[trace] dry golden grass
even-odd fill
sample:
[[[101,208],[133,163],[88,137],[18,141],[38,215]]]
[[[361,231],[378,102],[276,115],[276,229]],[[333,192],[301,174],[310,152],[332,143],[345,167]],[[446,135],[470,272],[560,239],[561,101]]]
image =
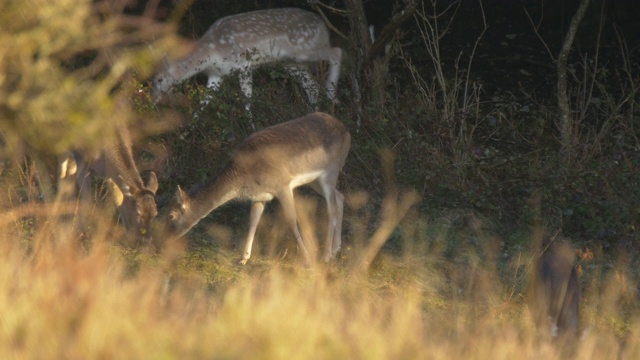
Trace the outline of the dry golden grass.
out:
[[[361,259],[358,249],[346,250],[341,261],[309,270],[279,259],[269,260],[258,254],[247,267],[233,265],[239,255],[234,252],[184,252],[177,261],[167,262],[163,257],[140,253],[114,245],[121,231],[107,220],[96,222],[90,246],[77,244],[65,224],[49,216],[35,217],[30,223],[29,239],[24,238],[23,221],[4,221],[13,214],[3,212],[0,247],[0,358],[59,358],[80,359],[103,358],[295,358],[404,359],[417,358],[450,359],[563,359],[569,357],[593,359],[619,358],[632,359],[640,355],[638,343],[640,326],[634,304],[635,298],[625,287],[629,283],[624,271],[616,272],[599,286],[594,275],[587,287],[582,305],[584,337],[567,348],[537,337],[518,290],[520,278],[499,273],[494,255],[478,255],[462,245],[459,250],[467,258],[446,259],[439,238],[431,239],[428,248],[397,255],[383,249],[365,273],[349,259]],[[412,228],[411,235],[421,237],[423,230],[441,225],[426,222],[417,212],[406,219],[403,228]],[[408,238],[406,244],[418,239]]]

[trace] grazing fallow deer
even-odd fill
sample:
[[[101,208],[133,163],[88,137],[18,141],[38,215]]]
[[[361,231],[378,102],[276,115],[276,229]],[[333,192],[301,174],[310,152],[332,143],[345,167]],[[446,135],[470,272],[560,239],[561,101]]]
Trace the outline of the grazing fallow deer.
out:
[[[233,199],[243,199],[252,201],[248,233],[241,264],[245,264],[249,260],[255,233],[266,203],[274,198],[278,199],[307,264],[310,264],[310,257],[298,228],[293,189],[308,184],[326,199],[329,221],[325,246],[324,260],[328,261],[340,251],[344,196],[336,188],[339,174],[344,164],[350,148],[351,137],[347,129],[339,120],[325,113],[317,112],[253,133],[237,148],[230,161],[218,176],[209,180],[204,186],[186,193],[178,187],[175,197],[169,206],[165,229],[165,239],[175,239],[185,234],[200,220],[215,209]]]
[[[554,242],[549,245],[536,261],[528,289],[529,309],[538,328],[544,334],[554,337],[561,335],[577,336],[579,321],[580,288],[574,264],[576,259],[575,250],[565,242]]]
[[[157,215],[157,209],[155,194],[158,188],[158,182],[155,173],[151,172],[148,182],[144,183],[137,169],[132,152],[132,145],[128,131],[120,125],[117,130],[117,136],[116,143],[95,154],[87,154],[74,150],[71,155],[60,164],[60,177],[61,181],[74,174],[80,190],[79,195],[82,206],[80,217],[81,226],[85,226],[85,219],[91,199],[91,175],[110,180],[118,211],[123,224],[129,233],[147,242],[151,239],[151,223]]]
[[[336,88],[340,73],[342,53],[340,48],[330,46],[328,29],[323,21],[317,14],[296,8],[281,8],[248,12],[222,18],[216,21],[199,40],[195,48],[189,56],[174,63],[165,63],[164,68],[153,80],[153,87],[157,97],[167,92],[175,85],[199,73],[205,73],[208,77],[208,87],[217,90],[222,77],[235,71],[239,74],[241,89],[249,102],[252,95],[252,68],[262,64],[283,62],[290,73],[300,80],[310,102],[313,106],[317,102],[318,92],[318,85],[305,67],[304,63],[327,61],[329,65],[329,74],[325,85],[328,97],[332,100],[336,101]],[[245,108],[250,112],[250,105],[248,101]]]

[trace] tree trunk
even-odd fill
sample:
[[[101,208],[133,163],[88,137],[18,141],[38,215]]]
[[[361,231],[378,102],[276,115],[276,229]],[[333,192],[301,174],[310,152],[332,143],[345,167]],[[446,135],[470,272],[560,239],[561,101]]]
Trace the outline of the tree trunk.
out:
[[[560,112],[560,117],[559,122],[563,160],[569,160],[574,146],[577,134],[574,133],[574,122],[567,92],[567,67],[568,57],[572,47],[578,27],[585,14],[589,4],[590,0],[581,0],[578,8],[571,21],[569,28],[558,57],[557,66],[557,89],[558,105]]]
[[[365,116],[369,123],[363,125],[373,125],[380,116],[384,117],[384,105],[386,101],[386,89],[385,76],[389,58],[387,53],[381,60],[379,56],[392,40],[397,29],[407,20],[412,18],[417,6],[415,0],[406,0],[404,7],[396,12],[389,22],[382,30],[378,39],[372,39],[369,30],[369,23],[366,16],[362,0],[345,0],[345,8],[348,18],[350,28],[351,52],[353,59],[353,70],[350,74],[350,81],[355,103],[357,104],[358,122],[359,126],[363,108],[374,109],[373,116]]]

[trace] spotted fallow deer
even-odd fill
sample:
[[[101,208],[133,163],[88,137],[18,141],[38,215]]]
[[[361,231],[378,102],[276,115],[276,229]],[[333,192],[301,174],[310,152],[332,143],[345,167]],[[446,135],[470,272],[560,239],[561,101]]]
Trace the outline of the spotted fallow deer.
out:
[[[325,198],[328,211],[328,227],[323,260],[328,261],[335,256],[340,249],[344,196],[336,188],[339,174],[344,164],[350,148],[351,137],[347,129],[339,120],[325,113],[316,112],[254,133],[237,148],[230,161],[218,176],[211,179],[203,186],[186,193],[178,187],[175,197],[169,205],[165,227],[165,240],[171,240],[181,237],[203,218],[220,206],[234,199],[243,199],[252,201],[248,233],[241,264],[245,264],[249,260],[256,230],[266,203],[275,198],[279,200],[286,219],[294,234],[307,265],[311,259],[302,239],[298,226],[293,190],[298,187],[307,184]]]
[[[119,126],[116,132],[117,137],[113,145],[109,146],[94,154],[77,151],[73,151],[69,156],[61,162],[59,173],[61,183],[73,175],[79,187],[80,202],[82,206],[80,217],[81,226],[85,226],[88,208],[91,201],[91,178],[95,176],[109,180],[120,217],[128,233],[143,241],[148,243],[151,237],[151,224],[157,213],[155,194],[158,188],[158,182],[155,173],[151,172],[148,182],[144,183],[137,169],[133,156],[130,135],[126,128]]]
[[[162,93],[167,92],[175,85],[199,73],[208,75],[208,87],[217,90],[222,77],[236,71],[239,75],[241,89],[249,102],[252,95],[252,69],[258,65],[277,62],[283,62],[290,73],[300,80],[311,104],[316,105],[318,94],[318,85],[303,64],[313,62],[326,61],[329,66],[329,72],[325,87],[329,98],[336,101],[336,87],[340,74],[342,49],[330,46],[329,32],[324,22],[317,14],[296,8],[281,8],[248,12],[218,19],[199,40],[191,54],[185,58],[174,63],[165,63],[164,68],[153,80],[154,91],[158,99]],[[248,101],[245,108],[250,112],[250,105]]]

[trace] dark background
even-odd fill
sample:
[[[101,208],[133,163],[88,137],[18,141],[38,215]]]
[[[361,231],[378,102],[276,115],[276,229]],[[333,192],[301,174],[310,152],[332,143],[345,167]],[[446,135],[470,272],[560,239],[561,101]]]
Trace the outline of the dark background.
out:
[[[577,245],[611,251],[637,252],[640,221],[640,145],[635,128],[640,117],[636,89],[640,72],[640,31],[639,27],[640,1],[592,1],[578,31],[569,60],[571,106],[576,109],[579,102],[590,104],[580,124],[578,145],[569,161],[560,157],[557,98],[557,57],[579,1],[565,0],[491,0],[479,1],[463,0],[455,13],[456,1],[438,1],[434,10],[431,1],[418,2],[416,11],[428,14],[446,12],[433,23],[448,29],[440,41],[441,65],[451,88],[455,88],[456,72],[468,77],[468,84],[481,88],[477,108],[473,115],[461,102],[458,115],[443,119],[441,92],[436,91],[436,103],[426,104],[409,69],[409,62],[427,82],[434,78],[434,67],[414,18],[409,18],[396,29],[382,82],[374,82],[366,73],[354,74],[356,51],[347,15],[321,7],[331,23],[349,39],[333,35],[332,42],[346,51],[339,88],[341,105],[329,111],[349,125],[355,141],[340,184],[346,192],[363,190],[372,195],[369,206],[374,214],[384,198],[387,180],[380,169],[379,149],[390,148],[395,155],[395,180],[402,187],[417,189],[423,197],[418,212],[434,218],[453,213],[452,223],[467,232],[474,219],[484,219],[485,227],[502,238],[506,247],[527,243],[533,225],[565,234]],[[220,169],[237,143],[252,131],[242,121],[242,100],[238,100],[237,83],[229,96],[223,90],[217,94],[219,102],[212,103],[210,122],[188,123],[160,140],[172,151],[167,167],[155,171],[163,174],[159,202],[171,196],[176,184],[187,186],[212,176]],[[306,1],[271,1],[194,1],[179,21],[178,32],[187,39],[197,39],[217,18],[258,9],[293,6],[313,10]],[[296,92],[294,84],[259,71],[254,77],[254,104],[259,128],[298,116],[304,111],[300,95],[286,100],[281,92]],[[402,1],[363,1],[368,23],[379,33],[406,3]],[[241,206],[226,214],[209,216],[215,221],[243,226],[247,215]],[[171,17],[179,2],[160,1],[155,17],[162,22]],[[579,90],[589,83],[588,73],[598,80],[591,99],[582,99]],[[362,104],[356,104],[352,79],[360,75],[364,94]],[[140,13],[148,3],[139,2],[128,11]],[[343,1],[324,2],[343,11]],[[375,103],[374,92],[383,92],[382,103]],[[213,164],[203,169],[202,152]],[[462,126],[462,120],[476,124],[472,131]],[[391,239],[386,248],[401,247]],[[190,83],[202,88],[202,79]],[[474,44],[482,33],[474,53]],[[618,107],[601,104],[623,104]],[[482,34],[484,20],[487,30]]]

